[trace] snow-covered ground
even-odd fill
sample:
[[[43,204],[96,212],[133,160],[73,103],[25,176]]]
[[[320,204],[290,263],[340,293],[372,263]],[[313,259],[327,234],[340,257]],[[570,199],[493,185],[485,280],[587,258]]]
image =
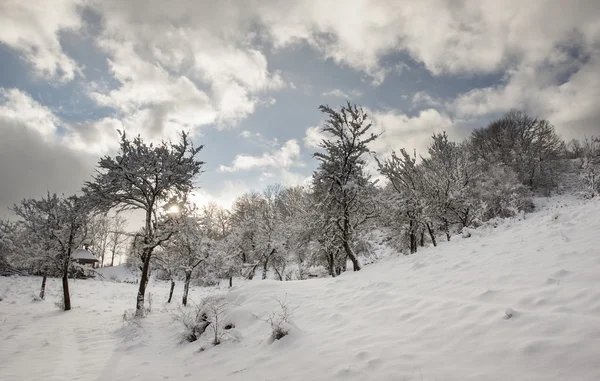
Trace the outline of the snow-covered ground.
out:
[[[252,281],[230,290],[194,288],[190,295],[195,301],[208,294],[223,293],[232,303],[227,320],[236,324],[220,346],[213,347],[206,341],[180,344],[181,325],[171,318],[177,311],[182,286],[177,287],[175,305],[165,305],[169,285],[152,281],[152,313],[139,324],[123,322],[122,313],[133,306],[137,285],[97,280],[72,281],[73,311],[59,313],[53,304],[60,290],[58,280],[49,281],[47,301],[31,302],[41,280],[34,278],[0,278],[0,374],[0,380],[315,380],[446,380],[600,380],[600,202],[555,198],[541,201],[540,209],[524,218],[502,221],[498,226],[473,231],[470,238],[458,237],[410,256],[391,256],[356,273],[347,273],[338,278],[294,282]],[[274,297],[285,299],[290,306],[297,306],[293,319],[296,327],[282,340],[269,343],[270,326],[259,319],[278,309]]]

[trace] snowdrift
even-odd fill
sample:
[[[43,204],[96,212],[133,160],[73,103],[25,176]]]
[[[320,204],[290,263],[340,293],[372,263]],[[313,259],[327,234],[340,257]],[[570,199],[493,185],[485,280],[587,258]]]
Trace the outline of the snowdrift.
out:
[[[231,303],[226,320],[235,325],[215,348],[208,339],[190,343],[181,343],[182,326],[171,317],[179,312],[177,305],[165,305],[169,285],[156,281],[150,285],[153,312],[139,323],[123,322],[123,311],[134,306],[136,285],[95,280],[73,281],[73,312],[57,312],[51,302],[59,293],[59,282],[52,281],[47,301],[30,302],[39,284],[37,278],[0,278],[0,338],[0,380],[182,380],[191,379],[214,380],[463,380],[600,380],[600,254],[600,203],[594,200],[585,202],[566,198],[539,200],[537,212],[480,229],[468,239],[457,236],[435,248],[424,249],[412,256],[391,256],[356,273],[345,273],[342,277],[291,282],[253,281],[231,289],[192,289],[193,300],[209,294],[223,295]],[[295,308],[286,337],[275,341],[270,340],[271,328],[264,320],[280,308],[276,298]],[[182,293],[179,284],[175,298]]]

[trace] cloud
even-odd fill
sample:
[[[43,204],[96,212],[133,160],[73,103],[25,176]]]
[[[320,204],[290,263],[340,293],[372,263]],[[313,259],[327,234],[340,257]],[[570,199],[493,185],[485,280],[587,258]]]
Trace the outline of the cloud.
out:
[[[339,89],[332,89],[334,90],[324,92],[323,91],[322,96],[327,96],[343,98],[349,100],[355,98],[359,98],[362,94],[361,92],[357,90],[353,90],[348,93],[345,92]]]
[[[396,109],[383,110],[365,109],[373,125],[369,132],[382,135],[373,142],[370,147],[376,154],[387,155],[393,150],[404,148],[411,152],[414,148],[419,153],[425,153],[429,145],[432,134],[438,132],[447,131],[451,135],[457,135],[454,131],[456,125],[450,115],[439,111],[433,108],[422,109],[416,116],[411,117]],[[308,148],[318,148],[323,139],[327,139],[328,135],[323,132],[318,125],[305,129],[304,145]]]
[[[278,175],[280,183],[285,186],[292,187],[300,185],[309,185],[312,179],[312,176],[308,176],[304,174],[293,172],[285,168],[279,170],[279,174]]]
[[[437,107],[442,105],[442,102],[424,91],[420,91],[415,93],[412,99],[412,106],[413,108],[425,106],[428,107]]]
[[[432,134],[444,131],[448,131],[451,136],[454,124],[449,116],[430,108],[430,109],[421,110],[417,116],[410,117],[395,110],[383,111],[369,111],[373,124],[372,133],[383,134],[371,144],[371,149],[377,153],[384,156],[388,154],[393,150],[397,151],[401,148],[404,148],[411,153],[414,148],[418,154],[425,154],[429,145]]]
[[[306,129],[305,133],[305,137],[303,139],[305,147],[310,148],[315,148],[319,147],[319,144],[328,136],[324,133],[323,133],[320,126],[313,126]]]
[[[221,189],[216,194],[212,194],[201,188],[191,194],[191,200],[192,202],[199,206],[205,206],[211,203],[215,203],[220,206],[226,209],[230,209],[235,200],[236,199],[243,194],[251,190],[245,182],[237,180],[238,181],[224,181]]]
[[[288,168],[292,166],[300,166],[304,165],[300,161],[300,147],[296,140],[292,139],[284,143],[277,151],[264,153],[260,156],[254,156],[241,154],[237,155],[230,166],[221,165],[218,171],[225,172],[230,172],[245,171],[254,169],[275,168]]]
[[[0,218],[6,217],[10,214],[8,208],[23,198],[42,196],[46,191],[71,194],[80,189],[83,181],[89,178],[97,158],[88,152],[72,149],[57,136],[56,132],[61,124],[58,118],[48,109],[35,101],[25,93],[15,89],[0,89],[0,172],[2,176],[0,183]]]
[[[600,70],[600,52],[595,52],[582,61],[565,58],[550,65],[546,64],[545,70],[537,66],[529,67],[524,66],[508,75],[507,82],[488,87],[473,89],[457,97],[449,106],[459,119],[483,119],[497,116],[513,108],[524,110],[537,116],[550,120],[565,138],[580,138],[584,135],[598,134],[598,124],[600,120],[600,111],[597,106],[597,101],[600,97],[600,79],[597,74]],[[570,74],[565,82],[558,79],[564,77],[564,71]]]
[[[65,133],[61,139],[62,143],[71,149],[89,153],[97,156],[101,156],[115,151],[119,148],[118,131],[122,131],[126,130],[120,120],[108,117],[96,121],[75,123],[68,125],[64,125]]]
[[[118,108],[126,116],[148,109],[155,109],[155,131],[161,132],[172,127],[194,129],[202,125],[216,124],[220,129],[235,125],[255,112],[258,106],[268,107],[276,102],[273,97],[260,98],[264,92],[281,89],[285,84],[278,71],[269,72],[265,55],[251,44],[252,34],[248,33],[248,20],[243,21],[245,11],[234,3],[223,7],[201,2],[178,0],[165,9],[164,3],[156,1],[128,1],[125,5],[120,1],[105,0],[94,4],[96,11],[100,13],[105,21],[103,30],[98,39],[98,45],[109,57],[111,71],[121,84],[120,88],[105,92],[92,92],[93,97],[104,105]]]
[[[62,81],[72,80],[76,75],[81,73],[80,68],[74,60],[66,55],[61,46],[59,34],[66,31],[77,31],[82,27],[82,23],[78,8],[83,5],[83,1],[75,0],[56,0],[52,1],[6,1],[0,2],[0,42],[20,52],[25,59],[31,64],[36,74],[51,79]]]
[[[22,125],[26,128],[36,131],[47,140],[53,139],[57,131],[58,118],[53,114],[51,110],[32,99],[29,95],[18,89],[8,89],[0,88],[0,118],[6,123]]]

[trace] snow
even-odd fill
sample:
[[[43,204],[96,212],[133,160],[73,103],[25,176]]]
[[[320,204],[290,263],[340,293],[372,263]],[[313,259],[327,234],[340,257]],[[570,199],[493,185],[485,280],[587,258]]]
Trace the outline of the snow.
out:
[[[104,280],[110,280],[120,282],[133,282],[139,278],[139,271],[135,272],[127,268],[125,264],[116,266],[99,268],[95,270],[101,277],[104,277]]]
[[[194,343],[180,343],[181,325],[171,317],[177,313],[182,284],[177,285],[174,305],[167,305],[168,283],[152,281],[149,287],[153,302],[151,315],[137,323],[123,321],[123,312],[134,306],[137,285],[99,280],[75,280],[71,282],[73,311],[59,313],[53,304],[60,292],[59,280],[49,279],[47,301],[31,302],[40,285],[40,278],[0,277],[0,380],[235,380],[463,380],[600,380],[600,303],[598,237],[600,230],[600,202],[563,198],[537,199],[538,210],[523,217],[501,221],[473,230],[469,238],[458,237],[410,256],[390,256],[355,273],[345,273],[342,277],[289,282],[256,280],[228,289],[192,288],[189,296],[198,302],[203,295],[224,295],[231,303],[226,321],[235,323],[218,347],[211,346],[208,338]],[[270,325],[263,321],[279,306],[274,296],[295,308],[289,335],[270,344]]]
[[[79,259],[92,260],[98,261],[98,260],[92,253],[87,250],[83,249],[77,249],[72,253],[71,258],[75,259]]]

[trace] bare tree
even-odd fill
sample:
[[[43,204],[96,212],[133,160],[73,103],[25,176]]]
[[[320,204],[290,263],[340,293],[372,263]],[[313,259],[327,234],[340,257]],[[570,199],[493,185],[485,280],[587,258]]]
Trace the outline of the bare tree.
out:
[[[199,214],[195,208],[191,205],[182,204],[181,209],[176,212],[180,215],[174,220],[174,228],[175,232],[171,239],[163,244],[165,254],[170,257],[174,267],[182,271],[184,275],[184,291],[182,297],[182,303],[185,307],[188,302],[188,296],[192,273],[208,258],[211,249],[214,244],[201,224],[201,219]],[[171,277],[173,287],[174,283]]]
[[[561,169],[560,159],[564,152],[564,142],[556,133],[553,126],[546,120],[536,118],[519,111],[512,110],[499,119],[490,123],[487,127],[475,130],[471,136],[470,143],[476,158],[481,158],[487,162],[496,164],[501,163],[508,166],[515,172],[522,183],[533,189],[549,189],[557,185],[556,176]]]
[[[93,201],[97,208],[107,211],[113,208],[143,210],[145,214],[141,255],[143,264],[136,304],[136,316],[142,316],[144,312],[144,297],[147,284],[151,257],[155,248],[170,238],[173,232],[158,223],[159,209],[176,193],[188,194],[194,187],[193,180],[200,174],[203,163],[195,158],[203,147],[194,147],[186,133],[182,133],[180,141],[176,143],[164,141],[158,145],[146,144],[139,136],[130,140],[122,132],[119,153],[116,157],[106,156],[99,160],[97,173],[92,181],[86,182],[84,191]]]
[[[370,218],[375,217],[375,206],[367,197],[369,190],[374,184],[365,172],[365,155],[369,153],[368,145],[379,136],[368,132],[373,125],[368,121],[366,112],[361,108],[348,103],[337,112],[328,106],[318,107],[328,118],[321,131],[329,136],[321,142],[319,146],[324,151],[315,153],[314,157],[318,160],[319,166],[313,177],[313,185],[318,201],[317,207],[324,211],[328,219],[335,223],[337,241],[353,264],[354,271],[359,271],[361,267],[357,256],[353,248],[356,229]]]
[[[23,219],[22,223],[43,252],[45,260],[53,264],[55,268],[61,275],[63,291],[63,301],[62,308],[66,311],[71,309],[71,305],[68,278],[70,267],[72,263],[71,256],[72,252],[80,246],[87,237],[86,227],[89,219],[89,209],[85,198],[76,196],[60,197],[55,194],[50,194],[37,200],[33,199],[22,200],[20,204],[14,206],[14,212]],[[43,281],[42,292],[43,295],[45,282]]]
[[[112,218],[109,233],[108,242],[111,258],[110,267],[114,266],[115,257],[125,245],[129,238],[128,234],[124,231],[127,221],[123,216],[117,214]]]

